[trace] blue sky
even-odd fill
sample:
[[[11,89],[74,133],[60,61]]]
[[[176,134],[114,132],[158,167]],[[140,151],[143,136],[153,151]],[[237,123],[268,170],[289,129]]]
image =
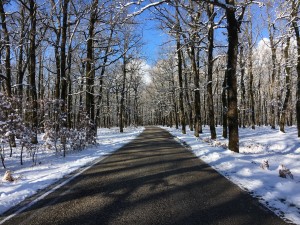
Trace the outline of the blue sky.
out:
[[[142,25],[141,26],[143,30],[143,40],[144,44],[143,49],[143,53],[142,53],[145,58],[145,59],[149,65],[154,65],[157,58],[158,58],[159,50],[163,44],[166,37],[166,35],[160,30],[159,30],[157,26],[158,24],[156,21],[150,20],[151,16],[149,11],[146,11],[139,15],[138,19],[142,21]]]
[[[163,42],[162,32],[158,30],[153,26],[150,24],[148,23],[143,26],[143,38],[144,42],[143,51],[143,56],[145,56],[146,60],[149,65],[153,65],[155,62],[157,58],[159,53],[159,49]]]
[[[143,55],[146,59],[147,64],[154,65],[158,57],[160,47],[166,42],[166,37],[167,35],[157,28],[159,22],[155,21],[149,19],[152,18],[151,13],[148,9],[138,16],[138,21],[140,21],[144,24],[140,25],[143,29],[143,40],[144,44],[143,49]],[[262,24],[262,17],[266,17],[264,8],[261,8],[256,5],[253,5],[253,36],[255,42],[256,40],[256,44],[263,38],[268,36],[267,30],[261,28]],[[215,40],[218,41],[224,42],[223,44],[227,45],[227,38],[225,34],[227,29],[223,28],[224,29],[219,29],[215,30]],[[259,27],[259,35],[256,34],[257,30],[257,27]],[[228,50],[225,47],[223,50],[224,51]]]

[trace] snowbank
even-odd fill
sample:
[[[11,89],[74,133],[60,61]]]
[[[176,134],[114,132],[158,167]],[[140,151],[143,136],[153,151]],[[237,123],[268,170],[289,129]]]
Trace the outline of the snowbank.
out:
[[[7,157],[5,161],[6,163],[7,169],[13,171],[13,177],[17,179],[13,183],[2,181],[1,180],[6,170],[2,168],[0,170],[0,214],[6,211],[13,206],[19,203],[28,197],[34,194],[39,190],[44,188],[57,181],[66,175],[96,160],[109,154],[118,149],[139,135],[144,130],[143,126],[139,128],[126,128],[124,133],[119,133],[118,128],[106,129],[99,129],[98,132],[97,142],[99,144],[83,150],[70,153],[64,158],[62,156],[58,156],[53,152],[38,152],[38,164],[33,167],[30,156],[24,156],[24,166],[20,165],[19,153],[11,158]],[[20,152],[20,149],[15,150]]]

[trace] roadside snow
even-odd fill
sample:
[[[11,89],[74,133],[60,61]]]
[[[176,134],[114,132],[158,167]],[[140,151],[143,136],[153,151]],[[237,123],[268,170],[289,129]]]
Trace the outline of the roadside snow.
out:
[[[139,135],[144,130],[143,126],[139,128],[127,128],[124,133],[119,133],[118,128],[104,129],[99,129],[98,131],[97,144],[81,151],[75,151],[72,153],[67,154],[65,158],[61,156],[56,156],[55,153],[43,152],[38,152],[38,160],[39,164],[33,167],[32,165],[30,157],[24,158],[25,163],[22,167],[19,161],[19,157],[6,158],[5,162],[6,162],[7,169],[13,171],[13,177],[18,179],[12,183],[8,182],[5,182],[1,180],[6,170],[0,167],[0,214],[6,211],[13,206],[19,203],[28,197],[34,194],[39,190],[44,188],[57,181],[66,175],[96,160],[109,154],[118,149]]]
[[[217,140],[210,140],[210,132],[208,127],[204,127],[204,132],[197,138],[193,136],[193,132],[187,131],[186,135],[181,134],[181,130],[177,130],[173,128],[161,127],[167,130],[175,136],[182,142],[186,142],[191,148],[194,154],[217,170],[221,174],[260,200],[260,202],[284,219],[292,221],[293,223],[300,224],[300,141],[297,137],[297,131],[296,127],[292,127],[286,128],[286,133],[279,132],[278,130],[272,130],[267,127],[258,127],[254,130],[247,128],[239,130],[240,134],[240,153],[235,153],[227,149],[228,140],[222,137],[222,127],[217,127]],[[292,172],[294,179],[286,179],[279,177],[278,169],[281,164],[285,165]],[[270,166],[268,170],[260,167],[264,160],[268,160]]]

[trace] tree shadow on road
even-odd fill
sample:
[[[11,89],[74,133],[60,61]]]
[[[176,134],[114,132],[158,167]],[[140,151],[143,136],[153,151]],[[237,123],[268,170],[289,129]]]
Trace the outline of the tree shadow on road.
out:
[[[229,224],[274,224],[286,224],[268,210],[261,206],[258,201],[234,185],[176,142],[168,133],[158,128],[144,133],[135,140],[122,148],[114,154],[85,172],[56,192],[51,194],[7,223],[14,224],[21,220],[25,224],[115,224],[124,224],[128,225],[135,224]]]

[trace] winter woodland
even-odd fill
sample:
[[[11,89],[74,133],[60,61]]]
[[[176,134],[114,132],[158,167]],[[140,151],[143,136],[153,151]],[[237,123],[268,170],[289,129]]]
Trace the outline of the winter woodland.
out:
[[[118,126],[121,133],[127,126],[164,125],[180,127],[183,134],[189,128],[197,138],[201,135],[203,126],[209,125],[212,140],[216,139],[216,126],[223,126],[223,137],[228,139],[228,149],[239,153],[239,128],[265,126],[285,132],[285,127],[296,125],[300,136],[300,63],[299,0],[278,1],[224,0],[163,0],[159,1],[127,0],[118,1],[96,0],[8,0],[0,2],[1,27],[0,34],[1,41],[0,50],[0,156],[2,167],[6,167],[6,159],[10,157],[18,157],[23,165],[23,155],[30,156],[35,165],[37,150],[51,151],[63,156],[72,151],[84,149],[88,145],[96,143],[97,128],[101,127],[108,128]],[[143,22],[140,16],[146,12],[150,20],[155,22],[157,28],[168,37],[159,51],[159,56],[152,66],[147,65],[145,55],[142,50],[143,44]],[[150,77],[151,81],[146,82],[145,76]]]
[[[180,128],[182,134],[192,134],[198,139],[206,129],[209,133],[203,140],[209,143],[218,143],[217,138],[223,138],[220,145],[236,153],[244,152],[246,139],[240,140],[240,133],[247,137],[245,128],[253,130],[262,127],[264,136],[269,130],[272,135],[278,128],[282,133],[291,132],[300,138],[300,61],[299,0],[164,0],[0,0],[0,156],[1,176],[9,169],[24,165],[24,160],[34,166],[39,164],[38,155],[48,153],[62,157],[82,150],[102,140],[97,133],[98,128],[118,127],[119,132],[123,133],[126,127],[135,126],[158,125]],[[150,66],[144,51],[143,24],[150,21],[166,37],[159,49],[156,61]],[[227,152],[223,153],[218,152],[208,159],[213,160],[223,154],[232,156]],[[212,164],[218,169],[231,170],[228,166]],[[283,176],[290,177],[288,168],[282,167]],[[271,136],[263,138],[263,144],[269,145]],[[264,161],[260,169],[269,169],[268,161]],[[205,150],[196,150],[201,156],[207,149]],[[294,148],[289,143],[288,151]],[[14,179],[7,174],[7,180]],[[300,206],[298,201],[292,205]],[[264,154],[262,160],[269,156]],[[287,152],[283,149],[282,156]]]

